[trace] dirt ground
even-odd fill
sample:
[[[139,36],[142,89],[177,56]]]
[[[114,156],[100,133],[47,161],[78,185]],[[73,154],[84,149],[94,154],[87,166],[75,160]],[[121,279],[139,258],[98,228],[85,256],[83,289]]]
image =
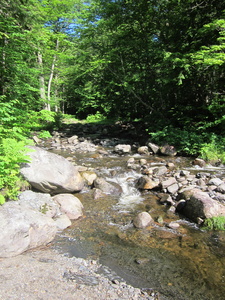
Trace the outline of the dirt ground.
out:
[[[33,250],[12,258],[4,258],[0,259],[0,300],[54,300],[58,299],[63,300],[81,300],[85,299],[112,300],[138,300],[142,299],[155,300],[160,298],[153,291],[151,295],[138,289],[128,285],[124,282],[116,280],[110,280],[104,275],[96,273],[100,266],[96,261],[86,260],[79,258],[68,258],[47,247],[44,247],[39,249]]]

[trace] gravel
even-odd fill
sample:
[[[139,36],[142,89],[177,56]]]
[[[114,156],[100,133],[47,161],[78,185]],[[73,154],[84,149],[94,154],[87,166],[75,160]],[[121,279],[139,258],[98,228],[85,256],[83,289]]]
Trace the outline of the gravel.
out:
[[[143,299],[154,300],[159,299],[157,293],[148,294],[121,281],[108,279],[105,275],[97,273],[102,266],[95,261],[78,258],[70,258],[58,253],[57,251],[47,247],[43,247],[32,251],[27,252],[15,257],[0,259],[0,299],[9,300],[13,299],[20,300],[74,300],[92,299],[105,300],[126,300],[130,299],[135,300]]]

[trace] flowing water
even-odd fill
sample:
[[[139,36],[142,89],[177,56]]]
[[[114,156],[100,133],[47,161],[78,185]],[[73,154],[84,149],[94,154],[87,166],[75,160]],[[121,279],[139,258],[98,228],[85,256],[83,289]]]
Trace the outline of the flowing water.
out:
[[[135,188],[135,182],[140,175],[137,171],[127,170],[126,165],[127,157],[121,157],[113,155],[100,159],[94,155],[76,155],[77,164],[94,168],[98,175],[103,177],[110,181],[119,183],[123,191],[120,197],[110,195],[94,200],[92,190],[88,189],[76,195],[84,205],[84,218],[73,222],[72,226],[58,235],[53,246],[70,256],[75,256],[97,260],[115,272],[110,272],[104,266],[101,270],[118,279],[123,278],[128,283],[150,292],[154,290],[159,291],[160,299],[197,300],[225,299],[225,234],[221,232],[207,232],[200,230],[198,226],[182,217],[169,211],[169,207],[159,203],[157,194],[149,191],[141,193]],[[145,229],[135,229],[131,223],[135,215],[142,211],[148,211],[155,220],[155,224]],[[182,158],[174,158],[174,162],[193,171],[189,160]],[[179,228],[175,230],[171,229],[165,225],[172,221],[179,223]],[[148,157],[152,164],[161,164],[160,158]]]

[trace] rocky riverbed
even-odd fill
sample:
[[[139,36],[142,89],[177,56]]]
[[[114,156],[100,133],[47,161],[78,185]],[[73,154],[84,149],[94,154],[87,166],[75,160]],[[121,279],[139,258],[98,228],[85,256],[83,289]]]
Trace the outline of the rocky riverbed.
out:
[[[116,279],[109,279],[98,272],[101,266],[95,261],[91,260],[86,260],[79,258],[69,258],[62,255],[46,247],[30,251],[15,257],[0,259],[0,300],[41,300],[54,300],[58,299],[71,300],[77,299],[82,300],[92,299],[101,300],[129,300],[127,299],[138,300],[144,299],[152,300],[160,299],[158,294],[152,291],[150,295],[141,290],[128,285],[125,283]]]

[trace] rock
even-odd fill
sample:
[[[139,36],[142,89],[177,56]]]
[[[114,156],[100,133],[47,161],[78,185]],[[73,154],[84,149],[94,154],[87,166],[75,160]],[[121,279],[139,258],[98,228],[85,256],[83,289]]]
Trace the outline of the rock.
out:
[[[57,230],[55,222],[50,218],[42,214],[31,209],[20,206],[18,202],[8,202],[0,207],[0,226],[1,230],[0,241],[0,257],[10,257],[18,255],[27,250],[47,244],[53,240],[55,236]]]
[[[167,188],[172,185],[178,182],[176,180],[174,177],[171,177],[165,180],[163,180],[161,184],[163,189]]]
[[[214,200],[205,192],[200,191],[202,190],[197,189],[193,189],[182,193],[181,197],[182,196],[186,201],[186,203],[182,210],[182,214],[194,221],[197,222],[199,218],[203,219],[208,218],[220,216],[225,216],[225,206],[215,200]]]
[[[78,137],[79,136],[75,135],[69,138],[67,139],[69,140],[67,140],[69,144],[76,144],[80,141],[78,141]]]
[[[28,190],[23,192],[19,195],[19,199],[18,201],[19,205],[23,206],[44,214],[49,217],[53,218],[54,217],[60,213],[59,206],[52,198],[50,194],[44,193],[36,193],[32,191]]]
[[[88,186],[92,186],[94,181],[97,177],[96,173],[92,171],[83,171],[85,172],[80,172],[81,175],[83,179],[84,179]]]
[[[167,173],[167,171],[168,171],[166,166],[160,166],[162,167],[158,167],[154,168],[153,173],[153,174],[157,176],[161,176]]]
[[[69,218],[66,214],[61,214],[63,215],[59,215],[56,219],[54,219],[56,225],[59,230],[63,230],[67,228],[72,224]]]
[[[162,155],[171,156],[175,156],[177,153],[175,147],[170,145],[164,145],[166,146],[162,146],[160,149],[160,151]]]
[[[107,182],[104,178],[99,177],[94,180],[94,187],[101,190],[103,192],[107,194],[118,195],[120,195],[122,193],[122,189],[119,185],[115,183],[111,183]]]
[[[176,222],[172,222],[174,221],[170,222],[167,226],[172,229],[177,229],[181,226]]]
[[[140,213],[134,218],[133,223],[136,228],[144,228],[151,224],[152,223],[154,223],[154,221],[151,216],[148,212],[142,212]]]
[[[152,143],[148,143],[148,146],[150,149],[154,154],[158,153],[160,148],[158,148],[160,147]]]
[[[143,154],[148,155],[149,154],[148,147],[146,146],[143,146],[139,147],[137,151],[138,151],[139,154]]]
[[[131,147],[132,146],[123,144],[119,144],[115,146],[114,151],[119,154],[127,154],[131,152]]]
[[[225,183],[220,184],[218,187],[217,185],[216,191],[220,193],[225,194]]]
[[[35,135],[36,136],[32,136],[34,137],[32,138],[35,143],[36,144],[37,144],[41,143],[41,139],[40,139]]]
[[[179,185],[176,183],[173,184],[167,187],[167,189],[168,193],[172,194],[176,194],[177,193],[179,189]]]
[[[201,167],[205,167],[206,165],[206,163],[203,159],[197,158],[191,163],[194,165],[200,166]]]
[[[209,180],[208,185],[213,185],[218,186],[224,183],[220,178],[213,178]]]
[[[96,150],[96,146],[92,143],[88,141],[83,141],[79,143],[74,146],[73,150],[77,152],[95,152]]]
[[[31,185],[38,190],[47,193],[54,194],[66,192],[72,192],[79,191],[84,187],[84,182],[82,178],[77,170],[71,162],[61,156],[54,154],[37,147],[34,146],[30,147],[33,152],[29,152],[29,154],[31,161],[21,168],[20,172]]]
[[[100,199],[98,198],[104,197],[107,195],[100,190],[101,189],[96,188],[92,189],[94,190],[93,196],[95,200]]]
[[[59,194],[53,197],[53,198],[60,206],[60,210],[67,215],[69,219],[77,219],[82,216],[83,216],[83,206],[79,199],[78,198],[71,194]]]
[[[147,176],[143,176],[139,178],[136,186],[137,186],[138,189],[150,190],[155,188],[159,186],[160,181],[158,180],[154,180]]]

